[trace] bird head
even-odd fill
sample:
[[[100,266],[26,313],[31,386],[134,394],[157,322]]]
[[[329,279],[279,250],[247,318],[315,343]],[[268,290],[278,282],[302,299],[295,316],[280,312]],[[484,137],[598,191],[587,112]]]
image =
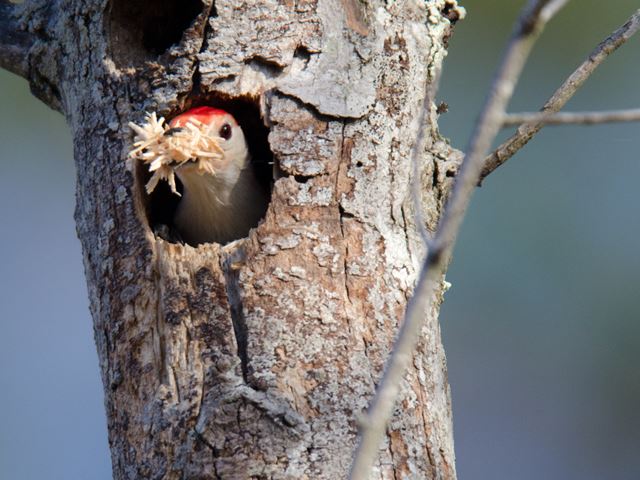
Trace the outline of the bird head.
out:
[[[172,119],[169,123],[170,128],[165,134],[180,129],[189,123],[204,125],[206,134],[216,139],[224,154],[224,158],[216,165],[216,170],[222,171],[246,168],[248,161],[248,155],[247,144],[242,129],[232,115],[225,111],[217,108],[203,106],[191,109]],[[185,163],[177,170],[183,173],[196,169],[192,163]]]

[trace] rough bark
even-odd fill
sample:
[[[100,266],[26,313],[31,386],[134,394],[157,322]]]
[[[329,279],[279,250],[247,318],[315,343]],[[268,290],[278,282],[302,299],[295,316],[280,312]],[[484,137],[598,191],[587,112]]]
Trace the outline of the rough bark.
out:
[[[374,391],[412,286],[423,249],[412,214],[410,156],[426,82],[433,83],[446,52],[444,45],[450,33],[452,1],[267,0],[202,2],[102,0],[42,0],[18,8],[22,34],[28,35],[28,67],[23,68],[37,96],[65,114],[73,133],[77,175],[77,227],[82,247],[105,395],[114,478],[333,479],[346,477],[355,442],[359,418]],[[139,121],[147,110],[169,117],[193,105],[215,102],[249,112],[251,105],[266,129],[274,161],[272,199],[265,220],[244,239],[225,246],[172,244],[153,235],[141,175],[126,172],[124,159],[132,138],[126,122]],[[381,453],[376,478],[455,479],[450,397],[436,307],[429,312],[423,336]],[[429,229],[435,227],[458,157],[438,135],[435,108],[432,104],[421,170],[423,213]],[[259,128],[247,112],[244,128]]]

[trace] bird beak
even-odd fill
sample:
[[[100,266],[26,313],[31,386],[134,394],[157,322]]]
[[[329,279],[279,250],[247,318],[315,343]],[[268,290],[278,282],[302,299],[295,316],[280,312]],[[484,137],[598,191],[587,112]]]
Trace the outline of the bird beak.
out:
[[[184,128],[180,127],[173,127],[175,128],[171,128],[165,131],[163,135],[169,137],[170,137],[180,132],[184,131]]]
[[[184,162],[172,161],[169,165],[175,168],[176,170],[181,169],[185,170],[184,166],[185,168],[192,164],[192,166],[196,163],[197,159],[193,158]],[[185,129],[182,127],[174,127],[165,131],[163,135],[166,137],[171,137],[175,135],[184,131]],[[190,170],[187,167],[186,170]]]

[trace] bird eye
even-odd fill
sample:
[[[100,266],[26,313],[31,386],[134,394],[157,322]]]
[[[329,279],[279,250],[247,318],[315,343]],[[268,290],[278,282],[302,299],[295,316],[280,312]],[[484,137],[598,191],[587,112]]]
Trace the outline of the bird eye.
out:
[[[219,131],[219,136],[226,140],[230,139],[232,135],[232,130],[231,126],[227,123],[226,123],[221,126],[221,127]]]

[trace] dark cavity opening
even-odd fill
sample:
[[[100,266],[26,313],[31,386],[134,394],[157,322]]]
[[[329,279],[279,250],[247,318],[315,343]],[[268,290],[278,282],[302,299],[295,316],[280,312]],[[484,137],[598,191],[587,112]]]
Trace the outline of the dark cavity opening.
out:
[[[247,236],[251,228],[256,227],[265,214],[270,201],[273,178],[273,154],[270,149],[268,139],[269,129],[264,125],[260,113],[258,97],[229,97],[217,95],[202,95],[189,99],[184,109],[164,115],[167,122],[176,116],[197,107],[208,106],[224,110],[234,117],[243,131],[251,157],[250,168],[257,181],[259,191],[265,203],[254,207],[260,211],[259,218],[247,225],[246,229],[236,238],[231,238],[219,243],[223,243]],[[180,231],[174,220],[180,202],[183,198],[171,192],[167,182],[161,180],[151,194],[146,193],[145,186],[151,176],[147,166],[138,162],[137,169],[138,186],[143,195],[146,214],[150,226],[156,235],[171,243],[187,243],[193,245],[206,242],[192,241]],[[184,187],[176,175],[177,190],[184,195]]]
[[[192,25],[199,14],[204,13],[205,8],[201,0],[158,0],[154,2],[150,2],[143,0],[113,0],[110,5],[109,21],[112,47],[117,61],[122,64],[130,64],[161,55],[168,50],[171,46],[179,44],[185,31]]]

